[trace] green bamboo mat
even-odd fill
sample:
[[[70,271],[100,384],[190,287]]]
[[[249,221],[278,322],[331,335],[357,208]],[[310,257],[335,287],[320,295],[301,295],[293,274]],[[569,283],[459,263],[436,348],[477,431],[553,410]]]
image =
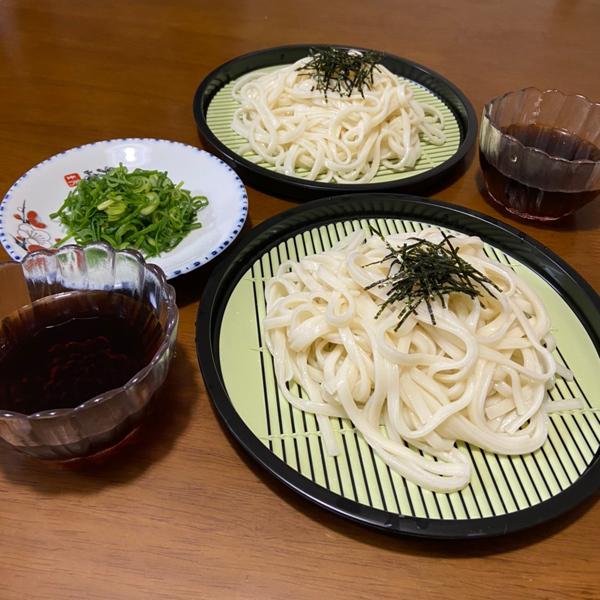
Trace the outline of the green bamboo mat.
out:
[[[452,112],[442,100],[425,87],[412,81],[399,77],[400,80],[408,83],[414,93],[414,98],[420,102],[430,104],[442,113],[444,121],[444,130],[447,140],[441,147],[422,141],[423,154],[413,169],[401,172],[395,172],[385,168],[381,168],[371,183],[380,183],[403,179],[424,173],[442,164],[455,154],[460,144],[460,130],[458,122]],[[238,154],[241,146],[247,141],[230,129],[233,115],[239,104],[230,94],[236,81],[232,81],[221,88],[215,95],[208,106],[206,120],[208,126],[217,138],[232,151]],[[264,162],[259,162],[258,165],[269,170],[274,170],[272,166]],[[243,156],[252,161],[257,156],[253,153],[248,153]],[[266,72],[280,67],[269,67],[260,71]],[[298,171],[298,177],[308,171]]]
[[[489,255],[511,266],[542,298],[550,314],[558,347],[556,354],[558,360],[574,371],[574,382],[559,381],[550,394],[552,400],[575,397],[584,399],[586,409],[550,414],[549,437],[544,446],[533,454],[511,457],[492,454],[460,442],[459,449],[469,456],[474,466],[472,481],[464,490],[450,494],[434,493],[419,487],[393,472],[372,450],[348,420],[336,419],[332,421],[342,452],[335,458],[326,454],[315,417],[293,407],[278,393],[271,356],[264,346],[261,323],[265,313],[264,285],[284,260],[293,260],[327,249],[357,228],[368,229],[368,222],[384,232],[415,231],[428,226],[417,222],[391,219],[348,221],[318,227],[290,238],[263,255],[241,278],[228,300],[220,332],[220,365],[224,382],[233,406],[249,428],[275,455],[309,480],[345,498],[367,506],[406,516],[450,520],[500,516],[540,504],[573,484],[583,473],[598,451],[600,442],[600,392],[595,381],[599,364],[598,355],[587,333],[577,317],[553,288],[533,271],[495,248],[485,247]]]

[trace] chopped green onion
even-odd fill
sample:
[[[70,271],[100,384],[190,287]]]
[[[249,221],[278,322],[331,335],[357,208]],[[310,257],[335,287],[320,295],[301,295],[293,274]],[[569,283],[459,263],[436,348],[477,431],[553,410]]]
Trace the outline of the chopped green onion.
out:
[[[194,196],[183,188],[183,181],[175,185],[169,178],[166,172],[138,169],[130,172],[121,164],[115,167],[92,174],[79,181],[75,190],[71,191],[57,212],[50,214],[51,219],[58,219],[68,230],[59,245],[72,238],[81,245],[96,241],[106,241],[118,249],[135,248],[148,257],[156,256],[174,248],[193,230],[202,227],[197,220],[197,212],[209,204],[205,196]]]

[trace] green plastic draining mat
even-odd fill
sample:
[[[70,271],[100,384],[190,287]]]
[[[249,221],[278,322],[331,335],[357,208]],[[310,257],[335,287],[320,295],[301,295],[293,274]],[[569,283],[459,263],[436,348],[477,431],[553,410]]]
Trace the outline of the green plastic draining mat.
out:
[[[600,390],[597,384],[598,354],[588,333],[575,313],[548,282],[534,271],[496,248],[486,245],[487,254],[512,267],[541,297],[550,315],[557,344],[556,359],[574,372],[574,381],[566,382],[559,378],[556,386],[550,393],[550,399],[582,398],[585,408],[549,414],[549,436],[544,446],[533,454],[512,457],[493,454],[463,443],[458,446],[472,460],[474,471],[471,482],[464,490],[448,494],[431,492],[414,485],[392,471],[375,453],[347,419],[332,420],[342,452],[336,457],[327,456],[314,416],[295,409],[278,393],[271,356],[265,347],[261,323],[265,313],[264,285],[282,262],[325,250],[357,228],[375,225],[383,232],[414,231],[429,226],[417,221],[387,218],[383,219],[355,219],[314,227],[290,237],[259,257],[243,275],[231,293],[222,318],[219,342],[221,375],[231,403],[245,424],[270,452],[311,482],[341,497],[364,506],[403,516],[450,521],[499,517],[540,505],[575,484],[594,460],[600,446]]]
[[[444,132],[447,139],[443,145],[437,146],[422,140],[422,156],[416,164],[415,168],[400,172],[395,172],[382,167],[370,183],[374,184],[403,179],[424,173],[442,164],[456,153],[460,143],[460,130],[458,122],[452,112],[442,100],[425,87],[400,76],[400,80],[406,82],[414,93],[414,98],[419,102],[429,104],[438,110],[442,115],[444,122]],[[207,125],[218,139],[222,143],[237,154],[246,140],[234,132],[231,128],[233,115],[239,104],[232,96],[232,90],[235,80],[219,89],[209,104],[206,115]],[[264,162],[257,162],[259,166],[269,170],[274,171],[272,166]],[[252,153],[242,155],[247,159],[252,161],[257,156]],[[270,67],[258,70],[268,72],[279,67]],[[298,170],[298,176],[302,177],[302,171]]]

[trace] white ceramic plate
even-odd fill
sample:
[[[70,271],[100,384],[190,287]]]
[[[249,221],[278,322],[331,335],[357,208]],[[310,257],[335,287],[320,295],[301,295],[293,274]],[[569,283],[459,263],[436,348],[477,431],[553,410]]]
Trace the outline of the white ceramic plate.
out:
[[[130,170],[137,168],[164,170],[175,183],[182,181],[192,195],[205,195],[210,205],[199,211],[198,218],[203,228],[192,231],[175,249],[148,260],[162,268],[169,279],[203,265],[226,249],[239,233],[247,217],[248,205],[247,193],[242,182],[232,169],[216,157],[202,150],[179,142],[151,139],[128,138],[96,142],[71,149],[56,155],[40,163],[25,173],[9,190],[0,205],[0,241],[10,256],[19,261],[28,253],[40,247],[49,248],[64,235],[64,229],[59,222],[51,220],[49,215],[58,209],[67,195],[86,172],[122,164]]]

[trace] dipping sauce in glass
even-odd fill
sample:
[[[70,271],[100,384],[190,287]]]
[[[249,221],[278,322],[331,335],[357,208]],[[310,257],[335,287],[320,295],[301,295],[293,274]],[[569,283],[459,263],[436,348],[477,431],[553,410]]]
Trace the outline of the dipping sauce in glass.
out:
[[[569,215],[587,203],[600,197],[600,103],[594,102],[579,94],[569,95],[557,90],[542,91],[532,86],[502,95],[492,100],[484,106],[481,122],[479,140],[480,160],[487,194],[491,202],[524,219],[535,221],[554,221]]]
[[[117,292],[88,291],[84,292],[66,292],[37,301],[25,309],[11,314],[0,322],[0,409],[28,415],[52,409],[73,408],[104,392],[122,386],[151,360],[158,348],[161,338],[162,328],[152,309],[141,301]]]
[[[522,181],[503,173],[491,163],[480,149],[480,163],[491,199],[510,211],[525,217],[532,216],[547,220],[553,220],[564,216],[566,212],[571,212],[600,196],[600,189],[567,191],[571,184],[572,173],[566,167],[561,181],[555,182],[554,189],[547,189],[528,185],[526,174]],[[553,157],[572,161],[583,160],[600,161],[600,148],[567,131],[535,124],[528,125],[514,124],[501,129],[502,133],[513,137],[527,147],[540,149]]]

